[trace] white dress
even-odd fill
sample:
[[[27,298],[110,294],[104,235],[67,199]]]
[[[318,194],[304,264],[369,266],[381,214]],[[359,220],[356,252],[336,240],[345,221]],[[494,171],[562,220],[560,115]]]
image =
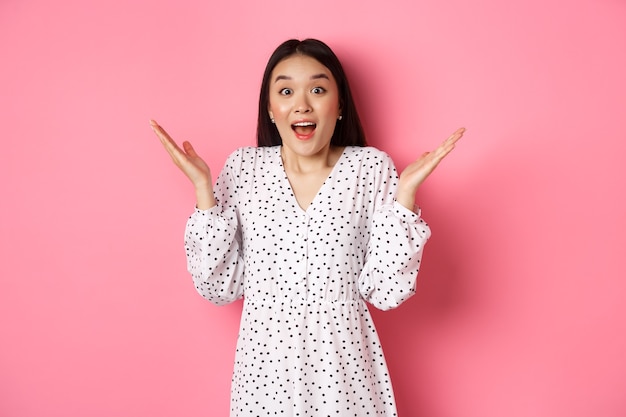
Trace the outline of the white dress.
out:
[[[199,294],[219,306],[244,297],[231,389],[231,416],[243,417],[276,416],[396,416],[396,407],[390,378],[380,342],[365,301],[380,309],[394,308],[413,295],[423,247],[430,235],[428,225],[416,214],[394,201],[398,176],[389,155],[372,147],[347,147],[308,208],[304,210],[298,205],[282,165],[279,146],[241,148],[230,155],[216,182],[214,190],[218,205],[208,210],[196,210],[188,220],[185,237],[188,268]]]

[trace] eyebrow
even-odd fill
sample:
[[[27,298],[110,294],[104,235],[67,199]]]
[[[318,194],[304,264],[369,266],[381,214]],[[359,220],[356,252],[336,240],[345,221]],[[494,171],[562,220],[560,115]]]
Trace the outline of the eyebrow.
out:
[[[310,79],[312,80],[321,79],[325,79],[329,80],[329,76],[323,73],[319,73],[321,74],[316,74],[311,76]],[[274,82],[277,82],[281,80],[292,80],[292,77],[285,75],[279,75],[275,78]]]

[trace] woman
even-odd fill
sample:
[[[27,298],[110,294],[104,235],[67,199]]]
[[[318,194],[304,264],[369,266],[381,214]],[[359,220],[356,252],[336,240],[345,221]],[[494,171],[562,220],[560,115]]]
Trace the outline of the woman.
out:
[[[388,155],[367,145],[342,66],[330,48],[316,39],[286,41],[275,50],[266,67],[261,89],[257,135],[258,146],[239,149],[230,155],[213,188],[209,167],[186,141],[181,149],[155,121],[150,123],[169,154],[195,187],[197,206],[187,223],[185,244],[189,270],[200,295],[219,305],[245,297],[231,388],[231,416],[355,416],[396,415],[395,401],[383,353],[365,301],[381,309],[395,308],[413,294],[423,248],[431,232],[414,207],[415,193],[420,185],[461,137],[465,129],[459,129],[433,152],[424,154],[398,176]]]

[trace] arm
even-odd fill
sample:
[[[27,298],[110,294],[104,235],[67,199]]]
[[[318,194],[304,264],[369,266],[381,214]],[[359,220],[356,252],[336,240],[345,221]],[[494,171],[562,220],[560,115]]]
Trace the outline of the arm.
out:
[[[243,294],[243,263],[240,253],[241,241],[234,197],[231,192],[226,191],[236,189],[235,179],[229,168],[233,161],[231,155],[217,181],[215,191],[212,186],[209,167],[197,154],[189,142],[184,142],[181,150],[165,130],[152,120],[151,126],[174,162],[190,180],[194,186],[197,202],[195,211],[188,220],[185,231],[185,246],[188,270],[191,274],[197,291],[205,298],[217,305],[222,305],[240,298]]]
[[[241,231],[238,215],[236,195],[233,191],[237,189],[236,175],[232,172],[238,170],[232,167],[238,159],[239,152],[235,152],[227,160],[216,182],[214,191],[216,205],[207,210],[201,210],[197,208],[188,220],[185,231],[185,246],[188,270],[191,274],[197,291],[204,298],[217,305],[223,305],[243,297],[244,263],[242,254]]]
[[[455,144],[462,136],[465,130],[461,128],[444,141],[435,151],[426,153],[404,170],[398,179],[396,171],[390,158],[383,162],[380,178],[375,182],[379,195],[371,229],[365,266],[359,280],[359,290],[364,298],[378,308],[385,310],[397,307],[415,293],[416,280],[419,270],[424,246],[431,234],[430,229],[421,217],[421,212],[414,213],[415,197],[418,188],[433,171],[445,156],[453,149]]]
[[[386,310],[397,307],[415,293],[416,280],[420,265],[424,246],[430,235],[430,228],[421,218],[419,213],[414,213],[395,200],[398,184],[398,176],[391,159],[386,154],[378,174],[372,185],[376,191],[375,204],[364,266],[359,279],[359,292],[364,299],[379,309]]]
[[[242,252],[241,228],[239,222],[237,196],[237,174],[241,159],[241,152],[234,152],[227,160],[223,169],[217,179],[214,191],[216,205],[207,210],[196,209],[188,221],[185,232],[185,245],[188,271],[191,273],[196,289],[201,296],[217,305],[224,305],[242,297],[244,289],[244,262]]]

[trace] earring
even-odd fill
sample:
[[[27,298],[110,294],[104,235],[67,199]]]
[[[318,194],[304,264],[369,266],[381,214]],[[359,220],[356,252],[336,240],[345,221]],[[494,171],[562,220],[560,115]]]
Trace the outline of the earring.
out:
[[[272,124],[275,124],[275,120],[276,119],[272,118],[270,119]]]
[[[338,121],[339,119],[341,122],[342,118],[342,115],[339,115],[338,117]]]

